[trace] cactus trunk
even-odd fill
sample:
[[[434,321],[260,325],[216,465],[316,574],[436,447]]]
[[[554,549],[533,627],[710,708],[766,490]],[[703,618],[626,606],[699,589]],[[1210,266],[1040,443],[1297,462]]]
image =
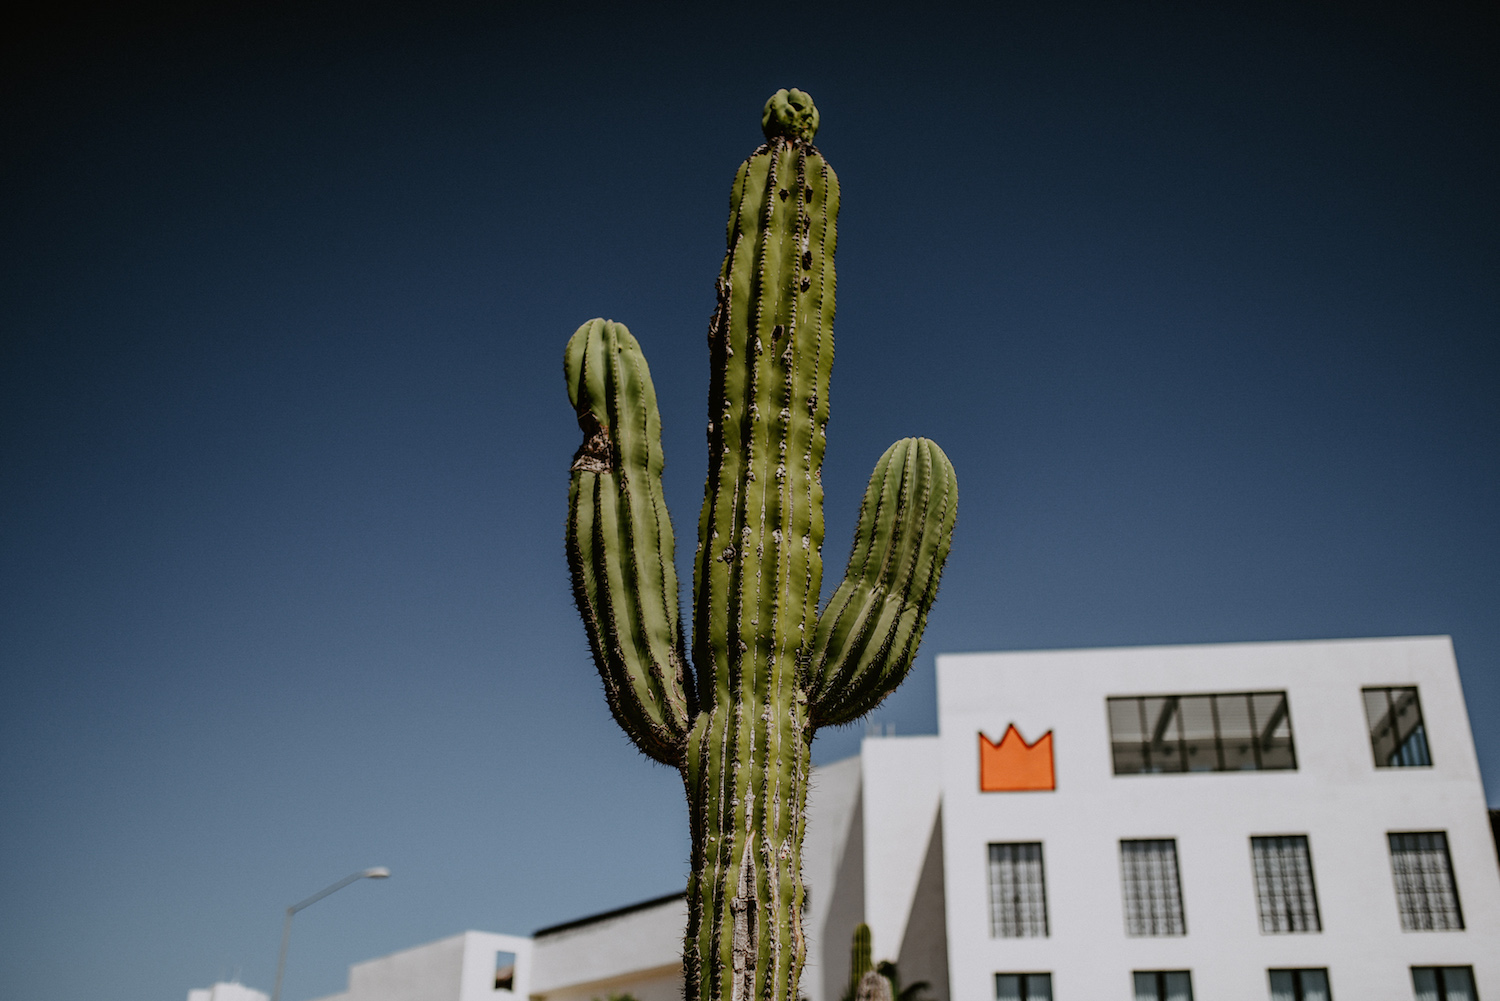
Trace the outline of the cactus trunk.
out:
[[[573,462],[567,539],[575,596],[614,717],[641,751],[682,771],[692,826],[692,868],[684,964],[687,1001],[793,1001],[803,961],[801,856],[811,743],[816,727],[855,720],[895,689],[910,667],[949,547],[957,505],[956,478],[942,450],[924,439],[905,439],[887,450],[869,481],[846,577],[820,616],[823,527],[821,482],[832,358],[838,180],[811,141],[819,116],[805,93],[781,91],[768,102],[762,119],[767,141],[738,169],[732,189],[727,252],[717,285],[718,303],[710,326],[709,465],[694,570],[692,667],[689,671],[677,603],[674,540],[661,489],[662,452],[655,393],[640,346],[622,325],[599,319],[580,327],[568,344],[564,369],[584,440]]]
[[[794,700],[783,711],[774,705],[722,706],[702,715],[690,738],[688,763],[684,773],[693,838],[684,970],[687,997],[709,999],[793,998],[806,951],[800,922],[804,892],[801,876],[801,851],[810,756],[805,715],[796,713]]]

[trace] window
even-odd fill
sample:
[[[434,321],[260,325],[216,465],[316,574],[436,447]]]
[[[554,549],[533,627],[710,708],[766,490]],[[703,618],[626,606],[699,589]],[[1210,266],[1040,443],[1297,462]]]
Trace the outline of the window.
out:
[[[1053,1001],[1050,973],[1013,973],[995,975],[996,1001]]]
[[[1471,967],[1455,967],[1412,967],[1412,975],[1416,1001],[1478,1001]]]
[[[1362,693],[1376,767],[1424,767],[1432,765],[1417,690],[1413,687],[1378,687],[1362,689]]]
[[[494,989],[510,991],[514,989],[516,954],[508,951],[496,951]]]
[[[1137,971],[1133,973],[1135,1001],[1192,1001],[1193,996],[1189,971]]]
[[[998,843],[989,845],[989,888],[991,937],[1043,937],[1049,934],[1047,916],[1045,884],[1042,862],[1042,845],[1038,843]]]
[[[1120,841],[1126,925],[1127,934],[1133,936],[1186,935],[1185,920],[1181,896],[1175,839],[1156,840],[1124,840]]]
[[[1403,931],[1444,930],[1462,930],[1464,926],[1445,835],[1442,831],[1422,833],[1392,833],[1388,835],[1396,890]]]
[[[1331,1001],[1328,982],[1327,969],[1274,969],[1269,971],[1271,1001]]]
[[[1261,931],[1265,933],[1318,932],[1321,928],[1307,836],[1251,837],[1252,856],[1256,896]]]
[[[1286,692],[1254,692],[1248,693],[1113,697],[1107,700],[1114,769],[1116,775],[1263,770],[1293,770],[1297,767]]]

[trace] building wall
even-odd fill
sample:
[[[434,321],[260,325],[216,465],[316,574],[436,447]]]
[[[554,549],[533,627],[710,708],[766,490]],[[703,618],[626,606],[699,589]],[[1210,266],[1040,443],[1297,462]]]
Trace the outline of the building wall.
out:
[[[535,938],[530,994],[537,1001],[605,1001],[611,994],[629,993],[640,1001],[680,1001],[682,994],[681,954],[687,916],[685,899],[677,897],[656,904],[572,927],[538,933]]]
[[[515,1001],[529,996],[533,945],[531,938],[471,931],[350,966],[347,991],[321,999],[321,1001]],[[515,953],[515,972],[512,990],[495,989],[496,956],[499,952]]]
[[[187,1001],[269,1001],[269,996],[263,992],[255,990],[238,983],[228,982],[219,982],[209,988],[201,989],[193,989],[189,991]]]
[[[1128,999],[1132,970],[1190,969],[1198,998],[1266,998],[1268,968],[1328,967],[1334,997],[1348,999],[1412,998],[1409,966],[1472,965],[1481,998],[1500,995],[1500,883],[1474,750],[1450,641],[1430,638],[959,655],[938,657],[943,788],[943,840],[949,968],[953,1001],[990,1001],[995,972],[1051,972],[1057,999]],[[1295,771],[1114,776],[1106,711],[1106,696],[1264,690],[1288,691],[1298,766]],[[1387,831],[1446,831],[1466,924],[1464,931],[1402,932],[1386,838]],[[1304,833],[1309,839],[1323,932],[1303,934],[1261,934],[1252,881],[1250,836]],[[1135,938],[1125,935],[1119,853],[1121,838],[1175,838],[1188,933],[1182,937]],[[1050,936],[1034,938],[992,938],[989,931],[987,845],[992,842],[1042,842]],[[1430,768],[1378,769],[1374,765],[1360,691],[1363,685],[1418,685],[1433,763]],[[1028,742],[1054,732],[1055,792],[979,793],[978,733],[997,740],[1013,722]]]
[[[800,987],[810,1001],[838,1001],[848,978],[849,944],[854,927],[864,918],[864,846],[861,797],[861,756],[855,756],[812,769],[807,808],[807,828],[803,850],[803,874],[809,900],[805,924],[808,952]]]
[[[868,737],[862,742],[864,870],[864,920],[871,929],[874,960],[898,960],[927,852],[937,820],[941,795],[941,756],[939,738],[930,736],[912,737]]]

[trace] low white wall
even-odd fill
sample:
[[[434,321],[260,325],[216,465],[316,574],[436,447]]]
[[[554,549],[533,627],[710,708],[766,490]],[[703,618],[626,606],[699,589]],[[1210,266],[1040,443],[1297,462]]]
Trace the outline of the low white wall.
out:
[[[596,921],[578,927],[538,936],[534,941],[530,994],[550,998],[564,988],[577,989],[586,994],[599,986],[665,968],[681,969],[682,944],[687,918],[685,899],[677,898],[655,906]]]

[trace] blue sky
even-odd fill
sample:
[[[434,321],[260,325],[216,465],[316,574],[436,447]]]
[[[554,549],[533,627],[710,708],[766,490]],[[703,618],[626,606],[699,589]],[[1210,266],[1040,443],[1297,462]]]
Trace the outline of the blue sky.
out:
[[[340,990],[347,964],[470,928],[518,933],[682,887],[688,838],[678,777],[634,753],[609,718],[570,599],[562,540],[568,462],[579,440],[561,377],[561,348],[576,325],[600,314],[628,323],[650,358],[664,415],[668,497],[681,533],[691,533],[702,487],[708,322],[732,171],[757,143],[760,105],[779,86],[809,90],[823,113],[819,143],[844,182],[826,508],[830,572],[836,574],[868,471],[889,441],[914,433],[935,438],[957,466],[963,503],[950,565],[914,675],[872,718],[905,734],[934,731],[934,652],[1426,634],[1453,635],[1490,802],[1500,804],[1500,281],[1500,125],[1493,16],[1473,5],[1292,4],[940,6],[921,18],[892,9],[731,12],[429,5],[420,12],[320,4],[100,13],[74,7],[8,35],[0,244],[0,900],[0,995],[159,1000],[231,975],[269,991],[283,908],[351,871],[388,864],[391,880],[356,884],[297,917],[285,993],[293,1001]],[[819,737],[818,762],[856,751],[858,726]]]

